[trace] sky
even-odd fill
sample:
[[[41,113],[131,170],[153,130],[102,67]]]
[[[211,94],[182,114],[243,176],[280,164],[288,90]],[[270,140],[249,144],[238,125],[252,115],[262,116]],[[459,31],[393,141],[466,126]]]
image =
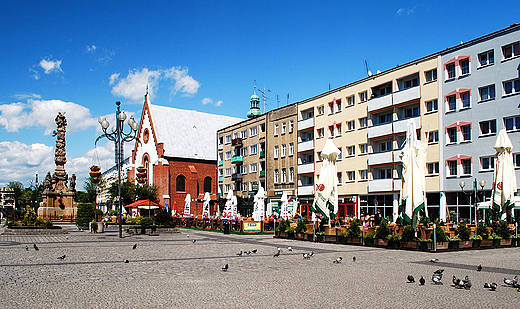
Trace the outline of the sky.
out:
[[[76,173],[80,190],[92,164],[99,164],[104,171],[114,165],[114,144],[103,138],[94,146],[96,138],[102,134],[97,118],[104,115],[113,124],[117,100],[128,115],[134,115],[139,121],[147,85],[153,104],[243,118],[249,109],[249,100],[255,86],[266,91],[267,99],[261,107],[263,112],[310,98],[366,77],[365,60],[372,72],[383,71],[507,27],[520,21],[520,7],[509,1],[486,2],[414,1],[193,1],[42,1],[0,0],[0,161],[0,188],[12,181],[21,181],[27,188],[37,172],[41,182],[49,170],[54,172],[55,118],[59,109],[67,116],[67,163],[65,167],[69,175]],[[126,143],[125,157],[130,155],[131,143]]]

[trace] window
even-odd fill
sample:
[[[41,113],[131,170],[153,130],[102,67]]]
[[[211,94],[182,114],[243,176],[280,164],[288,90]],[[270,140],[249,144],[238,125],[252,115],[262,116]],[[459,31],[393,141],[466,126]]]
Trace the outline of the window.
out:
[[[502,47],[503,58],[504,60],[512,58],[517,56],[520,55],[520,47],[519,42],[517,42]]]
[[[347,121],[347,131],[350,131],[355,130],[355,121],[353,120],[351,121]]]
[[[480,88],[479,87],[479,91],[480,101],[482,101],[491,100],[495,98],[495,85],[492,85]]]
[[[243,130],[240,132],[240,134],[241,138],[243,139],[247,139],[247,129]]]
[[[353,95],[351,96],[350,96],[346,98],[347,100],[347,106],[351,106],[355,105],[355,96]]]
[[[481,157],[480,160],[480,167],[482,171],[489,170],[493,170],[495,165],[495,157],[493,156],[490,156],[486,157]]]
[[[385,114],[377,116],[378,124],[382,124],[386,123],[391,122],[393,117],[392,113],[387,113],[389,114]]]
[[[274,159],[278,159],[279,153],[279,146],[274,146]]]
[[[290,120],[289,123],[289,133],[292,133],[294,129],[294,120]]]
[[[516,79],[518,80],[508,81],[503,83],[504,89],[504,94],[506,95],[510,94],[519,93],[520,91],[520,79]]]
[[[343,180],[342,179],[342,172],[338,172],[337,175],[338,185],[342,185]]]
[[[405,118],[409,118],[421,116],[420,115],[419,107],[414,107],[412,108],[408,108],[404,110],[405,114]]]
[[[514,154],[513,155],[513,161],[515,168],[519,168],[520,166],[520,154],[518,153]]]
[[[223,169],[218,169],[218,175],[219,177],[223,177],[224,176],[224,172]]]
[[[322,105],[320,106],[318,106],[317,109],[317,116],[325,114],[324,113],[324,106]]]
[[[283,159],[286,155],[286,144],[283,144],[281,148],[281,156]]]
[[[339,153],[336,159],[337,161],[338,159],[338,161],[343,159],[343,152],[342,147],[338,147]]]
[[[289,169],[289,183],[294,183],[294,168],[292,167],[290,168]]]
[[[321,152],[317,152],[317,159],[318,161],[322,161],[323,160],[321,156]]]
[[[230,160],[231,158],[231,151],[227,151],[225,154],[225,160]]]
[[[360,102],[364,102],[367,101],[367,91],[366,91],[359,93]]]
[[[324,128],[321,128],[317,129],[317,138],[323,138],[324,136]]]
[[[254,155],[257,154],[257,145],[255,144],[256,145],[251,145],[250,148],[250,155]]]
[[[496,120],[487,120],[489,121],[484,121],[479,123],[480,129],[480,134],[483,135],[487,135],[496,134]]]
[[[393,177],[393,173],[392,168],[382,168],[374,170],[375,178],[378,179],[392,179]]]
[[[518,116],[516,117],[505,118],[504,121],[505,127],[507,131],[520,130],[520,117]]]
[[[457,143],[457,129],[455,128],[449,128],[448,130],[447,128],[448,138],[448,143]]]
[[[360,179],[363,180],[368,180],[368,170],[361,170],[359,171],[360,175]]]
[[[223,161],[223,154],[224,153],[220,152],[219,151],[218,156],[219,161]]]
[[[362,117],[364,118],[359,118],[360,129],[361,128],[366,128],[368,125],[368,118],[366,117]]]
[[[465,125],[467,126],[461,126],[462,136],[462,141],[466,142],[471,141],[471,126],[469,125]]]
[[[287,181],[287,173],[286,168],[283,168],[282,170],[282,174],[281,183],[286,183]]]
[[[241,185],[241,191],[247,191],[248,189],[248,182],[243,182]]]
[[[185,183],[186,179],[185,176],[181,175],[178,175],[176,179],[176,191],[179,192],[185,192]]]
[[[459,63],[461,69],[461,73],[462,75],[466,75],[470,73],[469,59],[463,59],[465,60],[460,60]]]
[[[437,162],[435,163],[428,163],[427,165],[428,175],[434,175],[439,174],[439,163]]]
[[[334,138],[335,135],[335,131],[334,126],[330,126],[328,127],[329,131],[329,138]]]
[[[329,115],[334,114],[334,104],[335,103],[331,102],[328,105],[328,113]]]
[[[347,180],[348,182],[355,181],[355,172],[353,171],[347,171],[346,174],[347,176]]]
[[[247,174],[248,172],[248,166],[246,165],[242,165],[240,168],[240,173],[243,174]]]
[[[280,125],[276,124],[274,126],[274,136],[278,136],[279,132],[279,126]]]
[[[248,154],[248,149],[249,148],[245,147],[241,149],[241,155],[243,156],[247,156]]]
[[[347,149],[347,155],[350,156],[354,156],[355,154],[355,146],[348,146]]]
[[[364,143],[365,144],[360,144],[359,146],[360,150],[360,154],[367,154],[368,152],[368,144]]]
[[[412,78],[414,79],[404,80],[403,81],[403,88],[401,89],[407,89],[409,88],[418,86],[419,82],[418,83],[418,78]]]
[[[470,106],[470,92],[463,92],[465,93],[460,93],[460,95],[462,103],[462,108],[469,108]]]
[[[286,133],[286,122],[282,122],[281,131],[281,133],[282,135]]]
[[[231,135],[226,135],[225,138],[225,143],[227,144],[231,143]]]
[[[392,146],[392,141],[388,141],[384,142],[380,142],[379,145],[379,152],[391,151],[393,147]]]
[[[342,108],[341,101],[341,99],[338,99],[336,102],[336,112],[341,112]]]
[[[257,126],[253,126],[255,127],[251,127],[250,130],[250,137],[256,136],[257,134]]]
[[[225,175],[223,176],[227,177],[231,176],[231,168],[226,168],[225,171]]]
[[[480,54],[478,55],[479,61],[480,66],[484,66],[493,64],[494,62],[494,51],[492,50]]]
[[[465,160],[461,160],[463,175],[471,175],[471,159],[463,159]]]
[[[234,132],[233,135],[233,139],[237,139],[238,137],[238,132]]]
[[[260,131],[261,133],[265,132],[265,124],[263,123],[261,124],[260,125]]]
[[[448,161],[448,176],[456,176],[457,174],[457,161],[455,160],[451,161]]]
[[[289,146],[289,156],[293,156],[294,154],[294,143],[290,143]]]
[[[335,132],[334,132],[335,134],[333,135],[337,137],[342,135],[342,125],[341,123],[337,123],[335,127]]]
[[[439,139],[438,131],[432,131],[426,134],[428,134],[428,142],[429,144],[436,143],[440,140]]]
[[[279,183],[279,171],[280,170],[276,169],[274,171],[274,182],[275,184]]]
[[[455,111],[456,109],[456,96],[454,95],[447,97],[448,111]]]
[[[455,78],[455,64],[453,63],[446,65],[447,79],[451,79]]]
[[[437,80],[437,69],[435,69],[433,70],[427,71],[425,72],[426,82],[432,82]]]
[[[252,173],[256,173],[257,171],[257,163],[253,163],[251,164],[250,165],[249,172]]]
[[[204,192],[212,192],[212,178],[210,177],[205,177],[204,180]]]
[[[229,192],[231,189],[231,184],[225,184],[224,187],[225,189],[224,190],[225,192]]]
[[[426,111],[429,112],[433,112],[438,110],[438,101],[436,98],[435,100],[427,101],[426,104]]]

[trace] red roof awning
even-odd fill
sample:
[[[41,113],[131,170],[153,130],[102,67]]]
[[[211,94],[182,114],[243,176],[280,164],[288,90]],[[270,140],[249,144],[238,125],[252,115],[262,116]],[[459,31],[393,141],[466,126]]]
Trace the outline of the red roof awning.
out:
[[[137,208],[140,206],[157,206],[161,208],[164,208],[164,206],[158,204],[152,201],[148,200],[140,200],[125,206],[123,207],[127,208]]]

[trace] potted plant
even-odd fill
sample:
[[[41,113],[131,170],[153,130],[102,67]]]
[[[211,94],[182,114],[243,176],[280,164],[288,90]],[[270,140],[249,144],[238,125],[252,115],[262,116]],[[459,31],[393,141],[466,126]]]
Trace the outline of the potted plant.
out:
[[[391,234],[391,232],[387,224],[387,223],[386,219],[383,219],[380,224],[377,228],[375,232],[375,237],[373,237],[377,240],[375,241],[375,245],[382,246],[388,246],[388,241],[387,237]]]
[[[288,220],[280,219],[279,222],[278,226],[276,228],[276,232],[277,230],[278,237],[285,238],[289,237],[288,236],[288,233],[285,231],[290,227],[290,223]]]
[[[391,234],[387,236],[388,243],[388,247],[393,248],[399,248],[400,246],[400,240],[402,239],[401,235],[397,234]]]
[[[511,246],[511,234],[509,226],[506,221],[500,221],[498,225],[494,228],[494,231],[496,235],[500,236],[501,240],[500,242],[500,246]]]
[[[470,238],[472,241],[472,248],[480,248],[480,247],[482,240],[482,236],[481,236],[477,234],[475,235],[474,235]]]
[[[415,231],[411,225],[406,225],[403,229],[400,242],[400,246],[401,248],[412,249],[417,249],[417,243],[415,235]]]
[[[376,231],[366,234],[364,240],[365,245],[369,246],[373,246],[374,244],[374,237],[376,233],[374,232]]]
[[[298,239],[303,239],[305,234],[307,231],[307,227],[304,221],[305,220],[299,220],[297,223],[297,225],[295,231],[295,237]]]
[[[286,228],[285,232],[287,233],[289,239],[294,239],[295,237],[295,229],[296,228],[288,226],[290,227]]]
[[[96,233],[97,233],[98,229],[98,225],[95,219],[94,219],[90,222],[89,227],[91,232]]]
[[[458,248],[468,248],[472,247],[472,240],[470,240],[471,230],[467,227],[466,223],[460,223],[458,227],[454,230],[456,235],[460,240],[459,245],[458,243]]]
[[[449,248],[449,239],[444,230],[440,225],[439,223],[435,223],[436,225],[436,234],[435,232],[436,240],[436,249],[439,250],[445,250]]]
[[[323,231],[318,232],[314,233],[316,234],[316,241],[318,242],[322,242],[324,240],[325,232]]]
[[[347,242],[347,232],[342,232],[338,234],[338,242],[341,243],[346,244]]]
[[[492,237],[490,238],[489,230],[486,224],[481,222],[482,223],[478,223],[476,231],[476,234],[481,237],[480,246],[481,248],[492,247],[493,245],[493,241]]]
[[[357,219],[351,221],[348,228],[346,233],[347,241],[348,244],[355,244],[359,245],[362,244],[361,231],[360,225],[362,224],[361,220]]]

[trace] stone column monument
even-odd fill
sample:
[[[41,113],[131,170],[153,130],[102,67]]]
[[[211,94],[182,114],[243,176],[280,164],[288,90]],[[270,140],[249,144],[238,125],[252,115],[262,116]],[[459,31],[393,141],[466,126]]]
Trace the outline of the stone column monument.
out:
[[[67,219],[75,216],[77,212],[77,204],[74,202],[76,179],[75,173],[70,180],[70,186],[68,186],[69,178],[65,170],[66,156],[65,146],[66,144],[65,137],[67,122],[64,112],[59,111],[55,119],[58,128],[53,132],[53,136],[56,136],[55,160],[56,168],[52,176],[47,175],[44,184],[44,190],[42,194],[43,199],[38,210],[38,216],[45,218],[57,218],[62,217]]]

